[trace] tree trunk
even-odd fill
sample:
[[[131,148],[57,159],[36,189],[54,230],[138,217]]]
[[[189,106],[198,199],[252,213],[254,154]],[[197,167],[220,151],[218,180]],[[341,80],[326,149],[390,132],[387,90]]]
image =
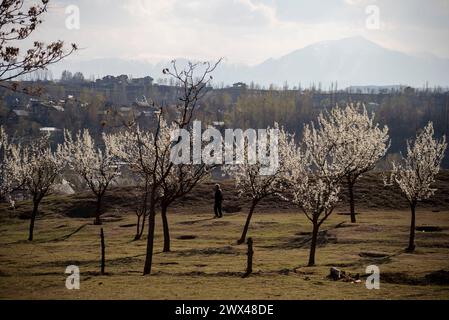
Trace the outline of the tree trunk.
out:
[[[105,273],[105,249],[104,232],[102,227],[101,230],[100,234],[101,240],[101,274],[104,275]]]
[[[141,226],[140,231],[138,235],[138,239],[137,240],[141,239],[142,236],[144,232],[145,228],[146,217],[147,217],[146,213],[144,213]]]
[[[163,252],[170,252],[170,237],[168,221],[167,216],[167,206],[165,205],[164,204],[161,208],[161,212],[163,227],[164,243]]]
[[[98,195],[97,198],[96,209],[95,216],[94,225],[100,225],[102,224],[100,216],[101,214],[101,209],[102,195]]]
[[[412,203],[411,206],[411,224],[410,229],[409,244],[407,249],[405,249],[409,252],[413,252],[415,248],[414,240],[415,236],[415,219],[416,203]]]
[[[319,226],[317,222],[314,222],[313,225],[312,237],[311,242],[310,252],[309,257],[308,266],[314,266],[315,264],[315,253],[316,249],[317,239],[318,234]]]
[[[136,213],[137,217],[136,233],[134,239],[135,240],[139,240],[140,238],[141,233],[140,232],[140,224],[141,216],[137,214]]]
[[[248,277],[252,272],[253,254],[254,253],[253,248],[253,241],[251,237],[247,240],[248,249],[247,252],[247,268],[245,273],[243,276],[243,278]]]
[[[33,200],[33,208],[31,216],[30,224],[29,228],[29,232],[28,241],[32,241],[33,239],[34,228],[35,220],[36,217],[38,212],[38,208],[40,200],[34,199]]]
[[[148,233],[147,242],[146,257],[144,267],[143,275],[149,275],[151,272],[152,265],[153,247],[154,243],[155,223],[155,217],[156,213],[155,208],[155,203],[154,192],[152,192],[150,206],[149,220],[148,227]]]
[[[349,197],[350,209],[351,223],[356,223],[355,206],[354,198],[354,194],[353,190],[354,184],[350,177],[348,175],[348,185]]]
[[[147,211],[148,190],[148,178],[146,178],[145,183],[145,189],[142,206],[141,215],[138,215],[138,219],[137,228],[136,234],[134,240],[138,240],[142,237],[144,230],[146,217]],[[143,216],[141,228],[140,225],[140,220]]]
[[[138,215],[138,220],[136,228],[136,234],[134,238],[134,240],[140,240],[142,236],[144,231],[146,218],[146,214],[145,213],[143,215],[139,216]],[[140,221],[142,221],[141,223],[140,225]]]
[[[257,200],[253,200],[251,205],[250,209],[241,237],[237,242],[237,244],[241,244],[245,242],[246,237],[249,227],[250,222],[256,205],[257,204]]]

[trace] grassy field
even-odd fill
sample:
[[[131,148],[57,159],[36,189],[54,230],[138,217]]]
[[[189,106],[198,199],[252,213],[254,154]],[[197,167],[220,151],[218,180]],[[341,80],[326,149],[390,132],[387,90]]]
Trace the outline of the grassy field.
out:
[[[304,216],[292,208],[276,208],[275,201],[255,214],[249,233],[254,240],[254,274],[245,279],[241,278],[246,266],[246,246],[236,244],[246,217],[246,209],[214,220],[208,205],[182,207],[178,205],[169,215],[172,239],[172,253],[162,253],[162,233],[160,217],[158,215],[153,272],[149,277],[142,277],[146,240],[132,241],[135,230],[135,216],[125,204],[109,207],[103,218],[106,241],[106,276],[99,275],[100,243],[100,227],[92,225],[92,218],[67,215],[68,211],[88,195],[52,196],[44,203],[42,213],[36,222],[35,239],[32,243],[27,241],[28,221],[22,216],[29,210],[29,202],[20,203],[16,213],[2,207],[0,231],[0,298],[5,299],[449,299],[448,273],[449,269],[449,210],[418,209],[417,226],[438,226],[442,230],[435,232],[417,232],[417,250],[414,254],[405,253],[409,229],[409,212],[405,210],[382,210],[370,209],[360,210],[357,224],[349,224],[349,216],[341,214],[344,210],[339,208],[322,227],[315,267],[306,267],[309,248],[309,234],[311,226]],[[379,265],[381,273],[381,290],[367,290],[363,278],[361,283],[333,281],[326,277],[332,265],[350,273],[364,275],[366,266],[373,264]],[[79,265],[81,273],[81,290],[66,290],[64,269],[71,264]]]

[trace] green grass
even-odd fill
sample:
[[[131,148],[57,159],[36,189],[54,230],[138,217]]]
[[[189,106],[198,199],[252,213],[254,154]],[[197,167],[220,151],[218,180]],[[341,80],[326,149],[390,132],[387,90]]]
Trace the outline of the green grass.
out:
[[[449,211],[432,212],[428,209],[418,209],[417,226],[434,225],[444,228],[439,232],[416,232],[417,251],[412,254],[403,252],[408,240],[409,211],[361,209],[357,224],[350,224],[348,216],[338,215],[338,209],[321,228],[326,231],[322,237],[317,251],[315,267],[306,267],[309,250],[308,233],[312,227],[304,216],[294,210],[278,210],[274,208],[255,213],[249,232],[254,241],[254,274],[244,280],[240,277],[246,267],[246,246],[235,244],[240,235],[246,216],[246,209],[239,213],[225,215],[223,219],[212,219],[212,212],[205,206],[183,208],[179,206],[169,213],[172,241],[172,253],[162,253],[162,233],[160,216],[157,217],[156,236],[152,275],[142,277],[146,240],[132,241],[136,227],[125,226],[135,223],[135,215],[123,205],[116,210],[109,209],[104,216],[104,228],[106,240],[106,276],[99,276],[100,242],[100,227],[92,225],[92,218],[70,218],[64,215],[66,199],[72,207],[77,202],[72,198],[53,196],[44,206],[44,215],[40,215],[35,227],[35,242],[26,241],[29,221],[10,216],[10,211],[1,206],[0,239],[0,298],[5,299],[449,299],[449,286],[425,281],[425,275],[440,270],[449,270]],[[350,273],[364,275],[366,265],[377,264],[381,272],[381,290],[367,290],[364,283],[335,282],[326,278],[332,265]],[[65,267],[71,264],[79,265],[81,273],[81,290],[67,290],[65,286]],[[385,253],[385,258],[360,257],[363,252]],[[184,235],[194,235],[195,239],[185,240],[176,239]],[[21,204],[19,212],[27,212],[28,204]]]

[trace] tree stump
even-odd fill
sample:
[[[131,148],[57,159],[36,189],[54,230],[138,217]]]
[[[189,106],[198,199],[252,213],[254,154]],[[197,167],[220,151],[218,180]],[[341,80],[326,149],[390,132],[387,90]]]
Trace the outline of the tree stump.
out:
[[[335,281],[339,280],[340,278],[341,280],[342,275],[340,270],[334,267],[331,267],[330,270],[329,278],[330,278]]]

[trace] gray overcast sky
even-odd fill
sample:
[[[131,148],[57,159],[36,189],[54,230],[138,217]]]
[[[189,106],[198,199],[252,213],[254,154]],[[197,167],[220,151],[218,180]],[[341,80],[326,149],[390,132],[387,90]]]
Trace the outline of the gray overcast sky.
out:
[[[308,0],[82,0],[78,1],[60,0],[51,0],[49,10],[44,23],[36,33],[36,39],[47,41],[58,39],[75,42],[82,48],[72,59],[110,58],[143,59],[153,62],[178,57],[194,59],[213,59],[223,56],[229,62],[255,64],[271,57],[277,57],[316,42],[360,35],[386,47],[410,53],[428,53],[441,57],[449,58],[449,0],[328,0],[324,1]],[[380,11],[380,30],[367,30],[365,22],[368,16],[365,11],[367,5],[377,5]],[[66,28],[66,8],[71,4],[80,8],[80,30],[70,30]]]

